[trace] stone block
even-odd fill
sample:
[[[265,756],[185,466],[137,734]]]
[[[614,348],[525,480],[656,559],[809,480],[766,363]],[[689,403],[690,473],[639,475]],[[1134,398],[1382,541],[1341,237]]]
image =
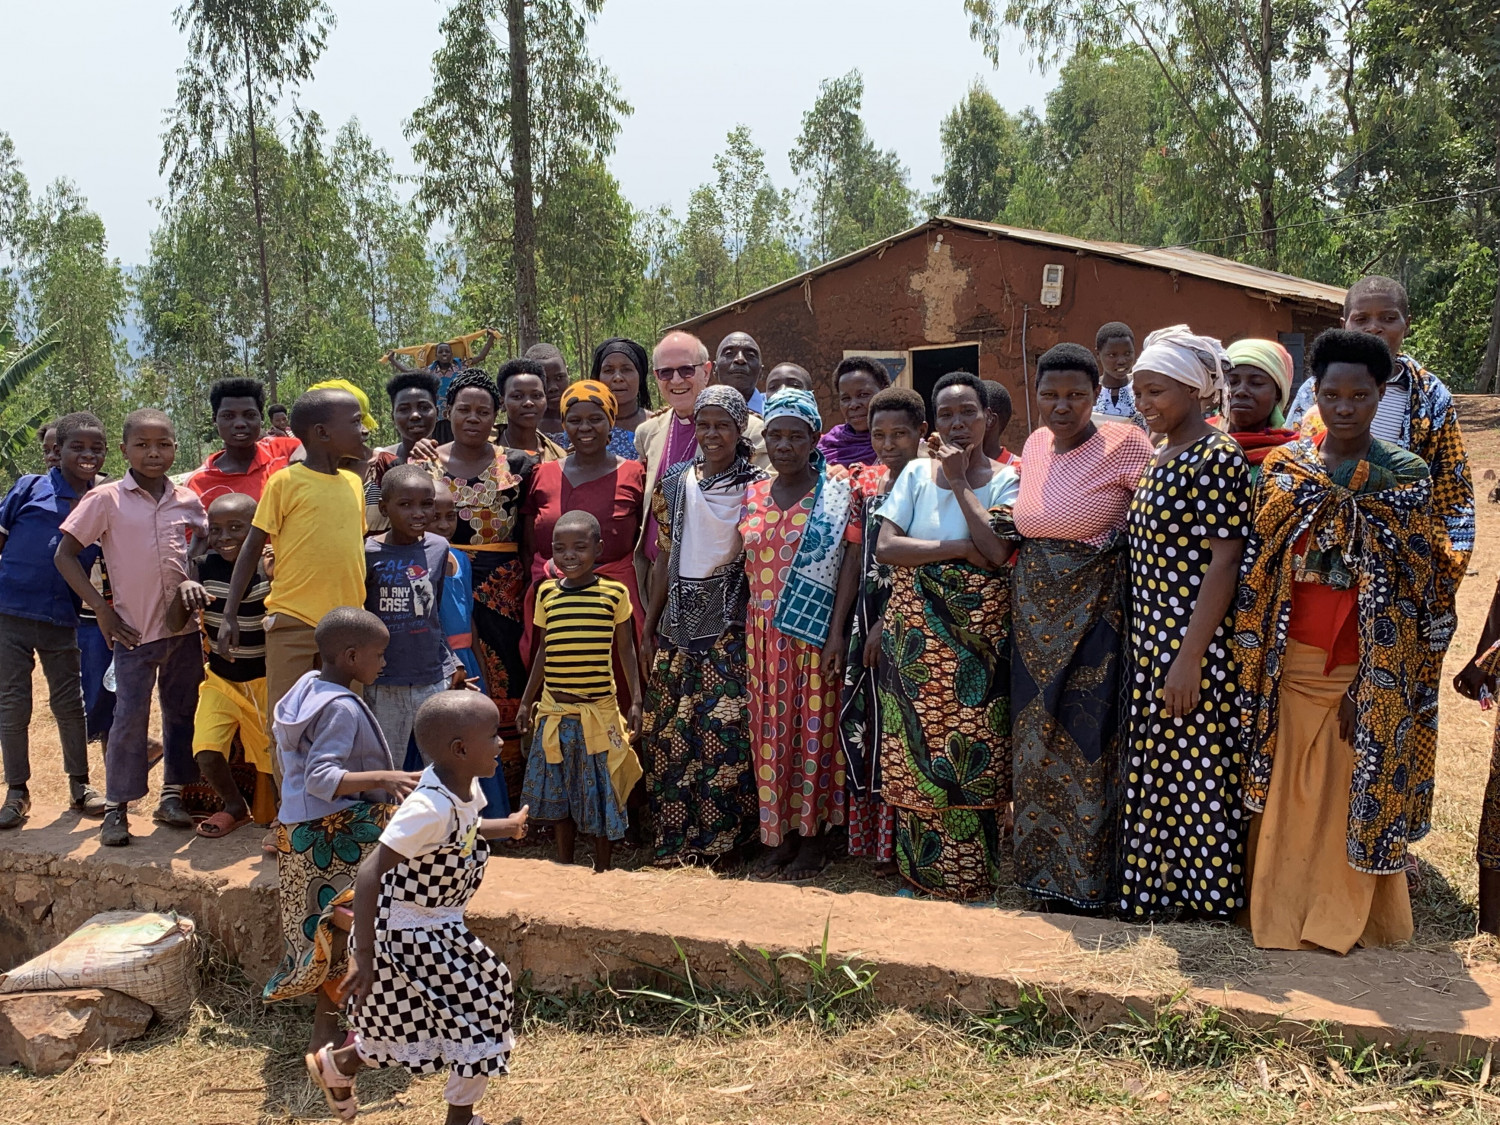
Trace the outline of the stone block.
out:
[[[38,1076],[56,1074],[70,1067],[78,1058],[93,1050],[108,1048],[144,1034],[154,1014],[150,1005],[112,989],[82,989],[78,990],[12,993],[0,995],[0,1066],[22,1065]]]

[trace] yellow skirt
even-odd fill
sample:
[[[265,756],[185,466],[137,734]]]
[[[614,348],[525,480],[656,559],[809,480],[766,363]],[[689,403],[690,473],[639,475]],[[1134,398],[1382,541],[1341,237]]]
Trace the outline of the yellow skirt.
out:
[[[1410,939],[1414,931],[1405,874],[1374,875],[1353,870],[1346,859],[1350,788],[1354,765],[1354,747],[1338,736],[1338,705],[1358,668],[1344,664],[1323,675],[1327,652],[1289,638],[1282,668],[1279,736],[1264,813],[1252,818],[1248,845],[1249,919],[1255,946],[1270,949],[1327,949],[1343,954],[1355,946],[1381,946]]]

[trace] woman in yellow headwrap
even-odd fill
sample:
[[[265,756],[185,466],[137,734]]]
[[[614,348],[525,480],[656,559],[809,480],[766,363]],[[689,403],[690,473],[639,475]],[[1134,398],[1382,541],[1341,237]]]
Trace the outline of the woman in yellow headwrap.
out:
[[[1285,428],[1285,413],[1291,398],[1294,369],[1291,356],[1281,344],[1271,340],[1251,338],[1233,342],[1226,349],[1231,366],[1226,377],[1231,435],[1240,445],[1250,466],[1250,478],[1252,482],[1258,477],[1261,463],[1270,451],[1296,439],[1296,431]]]
[[[553,527],[564,512],[584,510],[597,517],[603,533],[596,573],[623,583],[630,593],[638,641],[644,614],[634,562],[634,548],[645,512],[645,471],[643,463],[619,456],[608,449],[618,412],[616,399],[609,387],[596,380],[583,380],[569,386],[561,398],[560,411],[570,447],[566,458],[538,465],[522,513],[525,549],[531,561],[531,594],[527,603],[527,638],[522,650],[529,655],[535,591],[544,578],[559,576],[551,567]],[[621,698],[621,711],[628,714],[630,700]],[[625,678],[617,673],[616,682],[623,689]]]

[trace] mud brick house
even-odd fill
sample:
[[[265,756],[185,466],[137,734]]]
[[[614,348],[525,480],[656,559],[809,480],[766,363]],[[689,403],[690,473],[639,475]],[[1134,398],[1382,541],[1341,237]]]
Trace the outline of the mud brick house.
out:
[[[1152,329],[1182,322],[1227,342],[1249,336],[1279,339],[1293,354],[1301,380],[1303,351],[1320,330],[1338,324],[1344,290],[1187,249],[1151,249],[941,216],[676,326],[700,335],[711,350],[731,330],[749,331],[761,345],[767,370],[776,362],[795,361],[813,372],[827,427],[839,420],[830,374],[840,359],[853,354],[871,354],[885,361],[898,381],[928,396],[937,377],[960,368],[1007,385],[1016,408],[1005,443],[1017,449],[1037,422],[1033,388],[1036,358],[1059,341],[1075,341],[1092,347],[1097,328],[1106,321],[1121,320],[1133,327],[1138,343]]]

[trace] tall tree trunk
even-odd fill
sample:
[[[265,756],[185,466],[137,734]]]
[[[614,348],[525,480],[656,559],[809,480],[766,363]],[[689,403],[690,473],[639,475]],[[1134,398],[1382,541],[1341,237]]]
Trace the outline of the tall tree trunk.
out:
[[[512,240],[516,279],[516,328],[522,352],[539,341],[540,334],[536,272],[536,237],[532,166],[532,145],[529,97],[528,53],[525,19],[525,0],[506,0],[509,43],[511,154],[514,212]]]
[[[1273,269],[1279,268],[1277,219],[1274,202],[1275,164],[1274,100],[1272,66],[1272,0],[1261,0],[1260,55],[1260,90],[1262,168],[1258,188],[1260,199],[1260,219],[1262,247],[1267,256],[1267,265]]]
[[[377,314],[377,275],[373,257],[373,247],[368,241],[366,247],[367,263],[370,273],[370,312],[372,328],[378,339],[379,335],[379,330]]]
[[[1500,393],[1500,245],[1497,245],[1495,257],[1497,268],[1496,294],[1492,309],[1491,325],[1485,353],[1476,381],[1476,389],[1481,392]],[[1497,120],[1495,169],[1497,187],[1500,187],[1500,120]]]
[[[244,42],[246,67],[247,105],[250,146],[250,167],[253,203],[257,233],[264,330],[262,343],[270,400],[278,400],[278,376],[274,360],[272,312],[263,206],[260,187],[258,163],[258,141],[250,39],[247,34]]]

